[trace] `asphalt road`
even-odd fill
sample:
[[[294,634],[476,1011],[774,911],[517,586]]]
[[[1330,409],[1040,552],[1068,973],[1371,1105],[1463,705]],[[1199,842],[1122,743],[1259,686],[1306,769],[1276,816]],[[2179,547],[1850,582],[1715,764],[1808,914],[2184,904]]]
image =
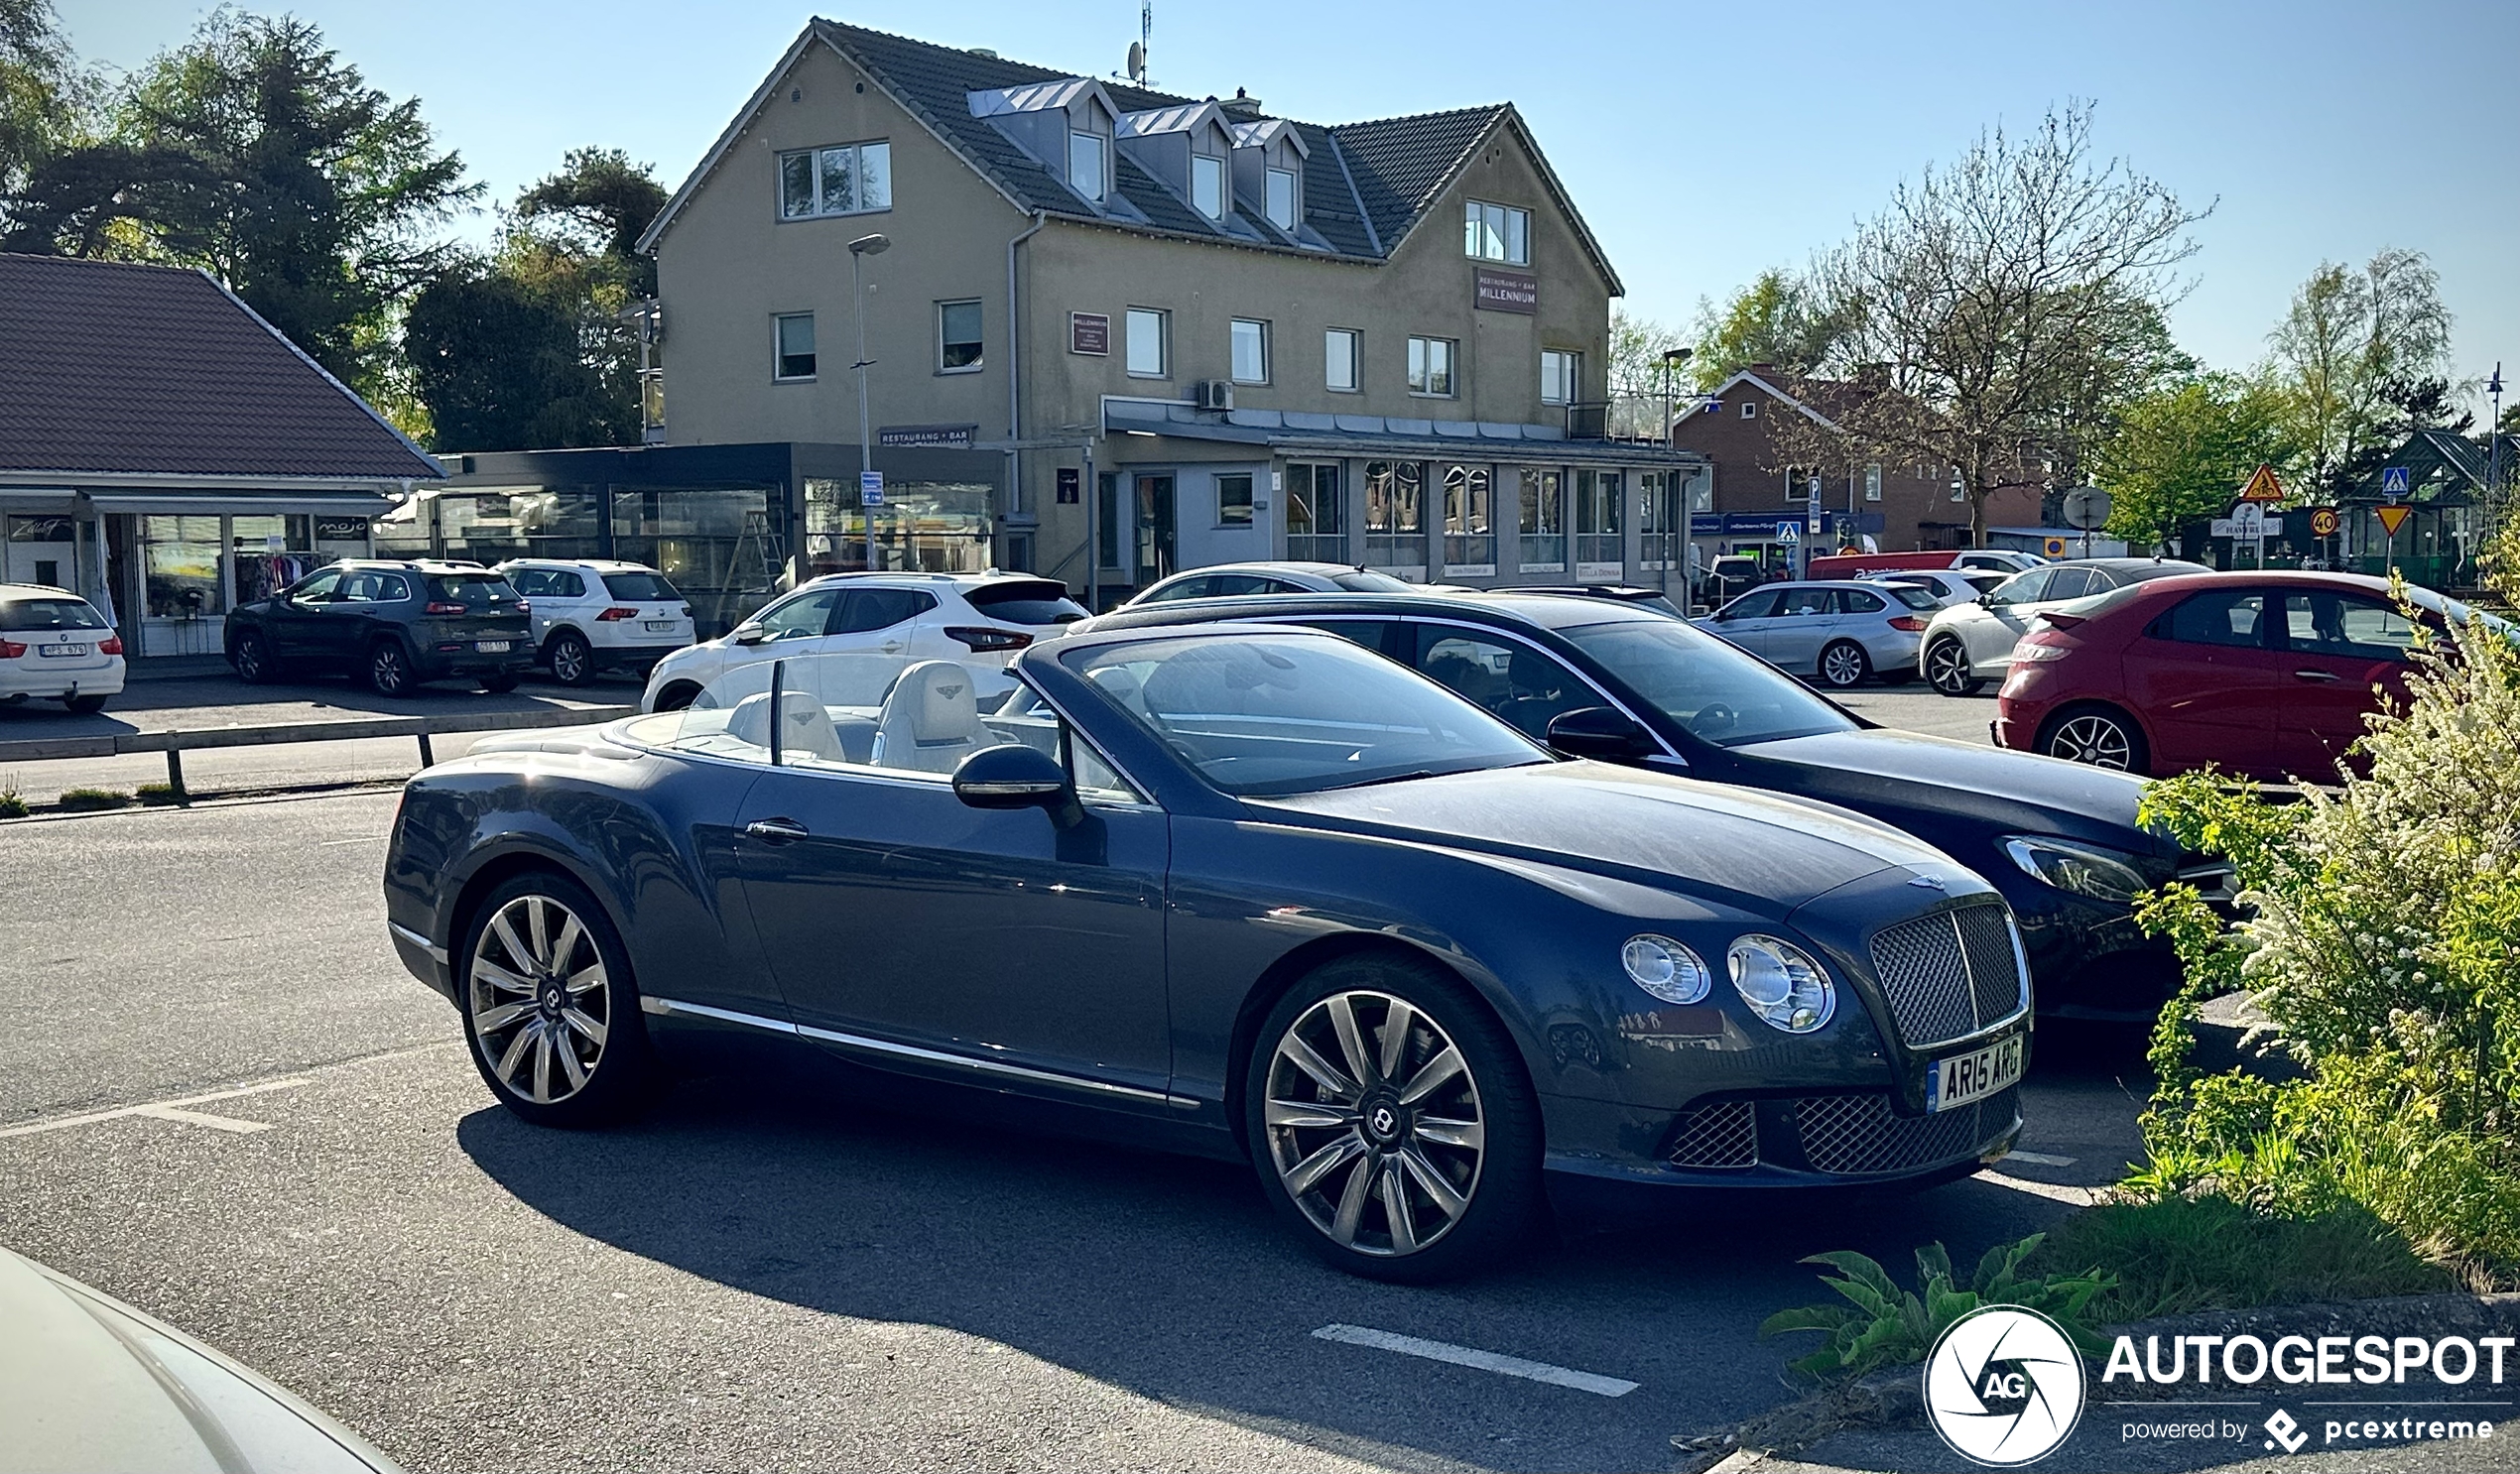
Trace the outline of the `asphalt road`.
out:
[[[2048,1030],[2027,1095],[2029,1160],[1915,1196],[1678,1204],[1650,1221],[1574,1220],[1504,1273],[1436,1290],[1371,1286],[1321,1268],[1283,1233],[1244,1168],[1100,1146],[984,1111],[857,1089],[821,1071],[686,1080],[636,1125],[590,1135],[535,1130],[499,1110],[467,1061],[452,1012],[400,970],[385,941],[376,880],[390,792],[10,823],[11,906],[0,912],[0,1242],[114,1292],[267,1371],[418,1470],[658,1468],[1623,1470],[1672,1466],[1671,1434],[1705,1430],[1772,1405],[1790,1346],[1755,1339],[1761,1318],[1824,1293],[1801,1255],[1856,1247],[1902,1269],[1916,1245],[1940,1239],[1959,1258],[2045,1226],[2123,1168],[2143,1081]],[[1638,1384],[1618,1397],[1316,1336],[1331,1325],[1423,1338]]]

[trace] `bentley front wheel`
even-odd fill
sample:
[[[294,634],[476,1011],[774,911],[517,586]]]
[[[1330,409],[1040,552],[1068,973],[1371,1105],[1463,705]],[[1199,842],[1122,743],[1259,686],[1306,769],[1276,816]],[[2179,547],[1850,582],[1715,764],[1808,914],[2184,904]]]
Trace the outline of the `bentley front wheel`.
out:
[[[501,884],[478,908],[462,943],[457,981],[466,1035],[476,1066],[504,1105],[527,1120],[554,1126],[583,1126],[610,1120],[639,1103],[655,1071],[622,941],[592,897],[570,880],[549,873],[528,873]]]

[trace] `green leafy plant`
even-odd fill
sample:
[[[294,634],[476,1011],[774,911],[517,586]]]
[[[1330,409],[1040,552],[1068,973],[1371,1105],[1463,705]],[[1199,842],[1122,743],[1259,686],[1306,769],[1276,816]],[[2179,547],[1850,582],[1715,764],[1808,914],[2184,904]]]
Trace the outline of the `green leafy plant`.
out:
[[[79,788],[66,791],[59,798],[58,807],[64,811],[94,811],[120,808],[128,805],[132,800],[130,796],[116,792],[91,788]]]
[[[0,818],[24,817],[31,811],[13,779],[0,779]]]
[[[2033,1272],[2093,1263],[2111,1268],[2119,1283],[2091,1299],[2087,1312],[2094,1323],[2111,1325],[2191,1311],[2442,1291],[2457,1288],[2450,1274],[2417,1256],[2402,1234],[2364,1207],[2350,1203],[2304,1217],[2273,1216],[2217,1194],[2103,1203],[2066,1218],[2024,1265]]]
[[[1790,1371],[1807,1378],[1826,1381],[1857,1377],[1884,1366],[1921,1363],[1942,1333],[1960,1318],[1987,1304],[2019,1305],[2049,1315],[2083,1351],[2102,1354],[2108,1346],[2084,1320],[2091,1299],[2117,1286],[2117,1277],[2097,1270],[2062,1275],[2024,1274],[2023,1267],[2047,1236],[2035,1234],[2015,1244],[1997,1246],[1982,1257],[1967,1289],[1956,1286],[1947,1251],[1939,1242],[1916,1250],[1919,1290],[1903,1290],[1874,1259],[1850,1250],[1808,1257],[1803,1263],[1828,1266],[1839,1273],[1821,1278],[1848,1303],[1826,1302],[1777,1312],[1758,1328],[1763,1339],[1796,1332],[1820,1332],[1828,1338],[1826,1346],[1789,1364]]]

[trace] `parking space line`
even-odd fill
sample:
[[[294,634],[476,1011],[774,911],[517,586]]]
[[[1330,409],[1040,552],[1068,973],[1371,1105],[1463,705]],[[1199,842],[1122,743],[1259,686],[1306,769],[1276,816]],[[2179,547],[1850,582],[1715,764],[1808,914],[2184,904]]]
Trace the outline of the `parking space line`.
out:
[[[180,1109],[184,1107],[301,1087],[312,1082],[307,1076],[293,1076],[220,1091],[0,1128],[0,1139],[35,1135],[136,1116],[155,1116],[163,1119],[191,1120],[191,1124],[222,1123],[220,1129],[268,1129],[261,1123],[240,1123],[227,1118],[206,1117]]]
[[[2073,1166],[2078,1159],[2072,1157],[2058,1156],[2029,1151],[2015,1150],[2006,1154],[2005,1160],[2029,1165],[2060,1168]]]
[[[1987,1168],[1976,1173],[1976,1178],[2003,1187],[2079,1207],[2091,1207],[2097,1199],[2095,1190],[2085,1187],[2042,1182],[2010,1176]]]
[[[1318,1339],[1373,1348],[1577,1390],[1608,1398],[1622,1397],[1638,1388],[1638,1383],[1574,1370],[1502,1354],[1364,1327],[1333,1323],[1311,1332]]]
[[[236,1134],[247,1134],[271,1129],[270,1124],[187,1110],[171,1106],[145,1106],[134,1109],[132,1115],[195,1125]]]

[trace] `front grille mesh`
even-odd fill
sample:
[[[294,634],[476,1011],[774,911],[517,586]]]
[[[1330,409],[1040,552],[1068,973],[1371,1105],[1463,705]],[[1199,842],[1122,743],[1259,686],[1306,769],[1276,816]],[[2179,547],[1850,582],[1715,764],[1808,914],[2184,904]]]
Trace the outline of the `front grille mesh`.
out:
[[[1913,1047],[1953,1041],[2019,1012],[2025,992],[2008,911],[1999,904],[1961,907],[1893,925],[1873,935],[1870,947],[1873,966],[1901,1038]]]
[[[1701,1105],[1683,1113],[1677,1124],[1669,1160],[1676,1167],[1702,1168],[1745,1167],[1754,1166],[1758,1159],[1754,1106],[1749,1099],[1736,1099]]]
[[[1844,1174],[1867,1174],[1903,1170],[1965,1157],[2011,1125],[2017,1114],[2017,1087],[2009,1087],[1979,1103],[1924,1117],[1899,1117],[1884,1094],[1808,1097],[1796,1102],[1795,1114],[1806,1160],[1818,1171]]]

